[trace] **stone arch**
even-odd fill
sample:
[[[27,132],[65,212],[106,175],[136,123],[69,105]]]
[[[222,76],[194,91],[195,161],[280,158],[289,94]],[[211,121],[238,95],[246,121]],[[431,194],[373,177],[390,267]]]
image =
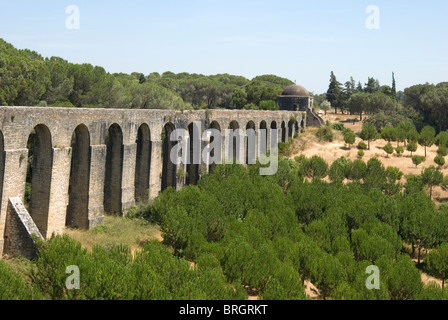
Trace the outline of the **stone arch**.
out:
[[[257,159],[256,154],[257,154],[256,133],[256,126],[254,122],[253,121],[249,121],[246,126],[246,130],[245,145],[246,159],[245,157],[246,164],[255,164]]]
[[[104,195],[104,209],[106,214],[115,215],[122,215],[122,183],[123,161],[124,148],[123,145],[123,132],[120,126],[115,123],[109,127],[105,143],[107,147],[106,156]]]
[[[258,154],[261,155],[266,155],[269,147],[268,146],[268,130],[266,120],[265,122],[264,120],[260,122],[259,130],[260,129],[258,136],[260,141],[258,143],[259,147],[259,151]],[[265,137],[265,141],[260,140]]]
[[[292,119],[288,122],[288,134],[287,138],[288,138],[292,139],[294,136],[294,126],[297,121],[296,121]]]
[[[220,131],[221,133],[221,128],[218,122],[214,121],[210,124],[210,129],[214,129]],[[216,169],[217,164],[216,164],[214,160],[213,162],[209,163],[209,173],[212,174],[213,174]],[[213,158],[216,156],[216,152],[214,148],[210,153],[210,157],[214,157]],[[215,141],[215,137],[211,136],[210,139],[210,143],[216,142]],[[221,154],[222,148],[222,139],[221,141],[221,148],[219,152],[221,155],[221,162],[222,160],[222,152]]]
[[[71,142],[72,152],[69,191],[69,204],[67,208],[66,226],[72,228],[89,229],[89,219],[88,215],[90,176],[91,153],[90,144],[90,134],[88,129],[83,123],[77,127],[73,133]]]
[[[29,150],[28,155],[28,161],[26,185],[25,200],[30,215],[44,238],[47,238],[49,209],[50,195],[52,174],[53,160],[53,152],[51,132],[47,126],[43,124],[38,124],[31,132],[28,139],[27,146]]]
[[[199,172],[201,160],[201,152],[202,148],[201,143],[202,142],[200,128],[193,122],[188,126],[189,140],[189,155],[186,167],[187,173],[186,181],[186,185],[196,185],[200,178]]]
[[[163,191],[170,187],[176,189],[177,165],[172,162],[170,158],[171,151],[173,147],[177,145],[178,141],[171,141],[170,138],[172,132],[175,131],[175,126],[170,122],[165,125],[162,134],[162,162],[163,160],[162,169],[162,174],[161,191]]]
[[[139,127],[136,141],[137,147],[136,163],[135,176],[135,200],[138,202],[146,201],[149,200],[150,176],[151,161],[152,153],[152,149],[151,132],[149,126],[145,123]]]
[[[271,123],[270,130],[270,148],[274,147],[278,142],[278,126],[276,121],[272,121]]]
[[[237,121],[233,120],[229,125],[230,132],[229,139],[228,144],[227,142],[228,153],[226,157],[231,163],[235,163],[235,159],[240,159],[240,136],[239,132],[240,128],[239,124]]]
[[[2,131],[0,129],[0,207],[1,209],[3,192],[4,179],[5,159],[5,150],[4,145],[5,147],[4,138]],[[0,250],[1,252],[1,248]]]
[[[286,124],[284,120],[281,124],[281,142],[285,143],[286,141],[287,143],[287,135]]]

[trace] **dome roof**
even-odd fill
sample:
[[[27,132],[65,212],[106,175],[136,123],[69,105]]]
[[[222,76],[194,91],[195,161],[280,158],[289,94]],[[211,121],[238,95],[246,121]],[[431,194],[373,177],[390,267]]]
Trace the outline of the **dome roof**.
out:
[[[302,86],[295,84],[294,84],[285,88],[282,94],[284,96],[292,96],[309,97],[310,95],[308,91]]]

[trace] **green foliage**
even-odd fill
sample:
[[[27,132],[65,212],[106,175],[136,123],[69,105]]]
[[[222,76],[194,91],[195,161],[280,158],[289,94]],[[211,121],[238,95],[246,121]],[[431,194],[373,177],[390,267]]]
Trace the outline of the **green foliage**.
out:
[[[376,128],[372,125],[369,123],[367,123],[363,125],[362,130],[360,134],[361,139],[368,141],[368,148],[370,151],[370,142],[376,140],[377,136],[378,133]]]
[[[354,132],[352,131],[347,131],[344,135],[344,139],[345,143],[349,145],[349,147],[354,144],[356,140],[356,136]]]
[[[381,271],[381,276],[384,280],[386,282],[390,297],[393,300],[412,300],[417,298],[423,289],[423,285],[421,281],[421,276],[419,270],[415,266],[413,262],[409,257],[410,256],[399,255],[396,260],[390,260],[383,257],[376,262]]]
[[[448,154],[448,148],[444,145],[440,145],[437,151],[437,154],[442,157],[446,157]]]
[[[440,168],[445,165],[446,162],[444,157],[440,155],[437,155],[434,160],[434,161]]]
[[[443,174],[439,169],[434,167],[435,166],[431,166],[423,171],[422,176],[422,181],[423,185],[427,185],[430,189],[430,197],[432,197],[432,193],[433,187],[442,185],[443,180]]]
[[[325,178],[328,174],[328,169],[329,171],[328,165],[324,159],[318,156],[313,156],[304,163],[301,167],[301,173],[306,177],[313,179],[321,179]]]
[[[367,144],[365,144],[362,140],[360,143],[359,141],[358,148],[358,149],[363,150],[367,150]]]
[[[342,131],[346,130],[345,125],[341,123],[335,123],[331,125],[333,129],[338,131]]]
[[[396,128],[392,127],[385,127],[381,132],[381,134],[382,138],[390,143],[392,141],[397,141],[398,137],[398,132]]]
[[[389,143],[382,149],[387,153],[387,157],[390,157],[388,156],[394,153],[394,149],[392,145]]]
[[[329,142],[333,142],[334,138],[334,134],[332,128],[329,126],[324,126],[320,128],[319,129],[316,134],[316,135],[319,139],[319,141]]]
[[[342,182],[347,178],[348,178],[351,168],[352,164],[350,160],[348,160],[344,157],[342,157],[333,162],[333,163],[330,168],[329,173],[329,177],[331,181],[336,182]]]
[[[422,130],[418,141],[420,145],[425,147],[425,158],[427,155],[427,147],[431,147],[434,144],[436,132],[434,128],[429,126],[425,126]]]
[[[367,167],[365,162],[359,159],[358,159],[353,162],[353,163],[348,174],[348,178],[353,181],[358,181],[362,180],[366,178],[367,171]]]
[[[409,142],[407,146],[407,151],[411,152],[411,158],[414,151],[415,152],[416,152],[418,148],[418,144],[415,142]]]
[[[167,248],[161,244],[153,241],[145,244],[142,251],[133,258],[129,248],[122,246],[107,248],[95,247],[90,254],[79,244],[67,236],[53,238],[47,243],[40,243],[40,256],[32,275],[32,281],[49,299],[90,300],[142,300],[217,299],[244,299],[246,295],[241,287],[227,284],[218,265],[210,265],[192,270],[186,260],[180,260],[173,256]],[[80,290],[67,290],[65,285],[67,277],[66,268],[71,265],[80,267]]]
[[[445,281],[448,279],[448,243],[440,246],[435,250],[430,252],[426,257],[425,262],[425,268],[427,272],[437,278],[442,280],[444,288]]]
[[[24,300],[39,299],[40,295],[38,291],[36,291],[25,282],[20,274],[13,272],[9,266],[2,260],[0,260],[0,300]]]
[[[402,156],[404,152],[404,148],[402,147],[397,147],[395,150],[398,156],[400,157]]]
[[[416,156],[418,155],[412,157],[412,159],[413,164],[417,165],[416,166],[416,167],[427,160],[426,159],[424,156]]]
[[[440,147],[442,147],[442,146],[446,148],[448,147],[448,133],[447,131],[443,131],[438,134],[435,139],[435,144]]]
[[[359,150],[358,153],[358,157],[363,158],[365,154],[366,153],[362,150]]]

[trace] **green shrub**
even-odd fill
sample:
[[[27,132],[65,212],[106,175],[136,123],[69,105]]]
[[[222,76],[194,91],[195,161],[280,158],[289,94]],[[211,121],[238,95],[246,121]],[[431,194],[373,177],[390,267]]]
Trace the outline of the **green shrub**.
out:
[[[440,145],[437,151],[437,154],[443,157],[446,157],[448,154],[448,148],[444,145]]]
[[[435,157],[434,162],[440,167],[444,166],[446,162],[444,157],[440,155],[439,155]]]
[[[329,126],[322,126],[318,131],[316,135],[319,139],[319,141],[332,142],[333,142],[334,138],[334,134],[332,128]]]
[[[404,148],[402,147],[397,147],[395,150],[398,156],[400,157],[402,156],[404,152]]]
[[[361,141],[360,143],[359,141],[358,148],[358,149],[363,150],[367,150],[367,144],[365,142]]]
[[[389,155],[393,154],[394,150],[393,146],[389,143],[382,149],[387,153],[387,157],[389,157]]]
[[[344,131],[345,127],[345,125],[341,123],[334,123],[336,124],[332,124],[332,128],[335,130],[340,131]]]
[[[412,157],[412,159],[413,164],[417,165],[416,166],[416,167],[427,160],[426,159],[424,156],[416,156],[418,155]]]

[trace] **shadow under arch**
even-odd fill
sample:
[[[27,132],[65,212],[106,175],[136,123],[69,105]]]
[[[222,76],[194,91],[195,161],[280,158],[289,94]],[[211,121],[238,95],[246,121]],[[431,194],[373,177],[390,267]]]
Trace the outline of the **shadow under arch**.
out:
[[[177,183],[177,165],[172,162],[170,158],[170,155],[173,147],[177,145],[178,141],[170,141],[171,133],[175,131],[175,126],[170,122],[164,125],[164,129],[162,133],[162,173],[161,190],[162,192],[168,188],[172,188],[176,189]]]
[[[72,154],[69,189],[69,204],[67,208],[66,226],[70,228],[89,229],[89,219],[88,214],[89,198],[90,176],[91,155],[90,140],[90,134],[88,129],[83,123],[82,125],[77,126],[72,136],[71,144],[72,150]]]
[[[29,136],[27,144],[28,151],[28,161],[25,194],[25,204],[28,208],[29,213],[40,232],[43,237],[47,238],[50,195],[53,161],[53,153],[51,133],[48,127],[43,124],[38,124],[32,131]]]
[[[137,137],[137,151],[136,162],[135,179],[134,183],[135,187],[135,200],[138,202],[146,201],[149,200],[150,176],[152,149],[151,132],[149,126],[145,123],[139,127]]]
[[[106,214],[123,216],[122,205],[122,186],[123,164],[123,156],[124,152],[123,141],[123,133],[121,127],[115,123],[109,127],[105,143],[107,147],[105,171],[104,198],[104,209]]]

